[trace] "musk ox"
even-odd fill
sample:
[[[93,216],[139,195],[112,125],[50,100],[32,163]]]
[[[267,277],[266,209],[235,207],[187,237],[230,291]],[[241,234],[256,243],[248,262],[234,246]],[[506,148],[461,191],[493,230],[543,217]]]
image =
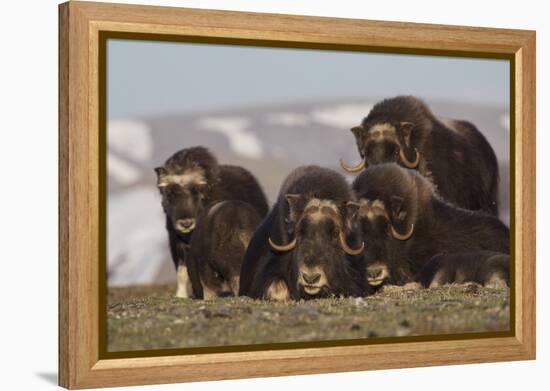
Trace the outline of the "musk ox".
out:
[[[476,252],[449,254],[445,253],[434,256],[428,262],[415,276],[415,281],[419,283],[424,287],[435,287],[446,284],[473,282],[489,287],[498,288],[509,286],[510,262],[510,256],[506,254],[490,251],[478,251]]]
[[[211,299],[216,297],[237,296],[239,289],[239,282],[242,260],[253,232],[262,220],[258,212],[249,204],[239,201],[228,200],[216,203],[209,207],[200,217],[191,239],[187,260],[187,265],[193,291],[193,297],[200,299]]]
[[[415,170],[405,169],[394,163],[372,166],[362,172],[355,180],[352,186],[359,201],[358,217],[366,246],[367,277],[370,286],[380,286],[384,283],[399,285],[412,280],[414,276],[433,256],[445,252],[449,254],[487,250],[505,253],[509,251],[509,230],[498,218],[480,211],[473,211],[457,207],[441,198],[434,189],[433,184]]]
[[[497,193],[499,180],[497,159],[491,146],[481,132],[472,123],[455,120],[444,122],[434,116],[426,104],[413,96],[400,96],[384,100],[376,104],[361,124],[351,129],[356,141],[357,147],[362,160],[357,166],[349,166],[341,161],[342,167],[349,172],[360,172],[367,166],[383,163],[395,162],[407,168],[416,169],[424,176],[432,181],[440,195],[447,200],[463,208],[473,210],[482,210],[493,215],[498,215]]]
[[[277,202],[253,235],[244,258],[241,271],[240,294],[255,298],[283,301],[332,296],[363,296],[366,290],[365,267],[363,259],[363,244],[355,223],[355,216],[358,206],[353,200],[352,192],[345,180],[341,175],[331,170],[315,166],[304,166],[296,169],[287,177],[281,187]]]
[[[267,213],[268,207],[265,195],[259,184],[252,174],[242,167],[218,164],[217,160],[209,150],[201,146],[179,150],[167,160],[163,166],[155,168],[157,176],[157,185],[162,197],[162,206],[166,216],[166,228],[168,232],[170,249],[173,261],[177,270],[177,279],[178,285],[176,296],[181,297],[189,297],[191,287],[185,262],[186,253],[188,252],[190,240],[198,218],[209,205],[215,202],[225,200],[239,200],[250,204],[262,218]]]

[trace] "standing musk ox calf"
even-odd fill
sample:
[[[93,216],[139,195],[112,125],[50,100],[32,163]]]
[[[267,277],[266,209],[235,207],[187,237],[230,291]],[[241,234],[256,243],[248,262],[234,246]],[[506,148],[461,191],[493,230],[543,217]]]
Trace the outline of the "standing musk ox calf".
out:
[[[384,100],[376,104],[360,125],[351,129],[355,137],[358,150],[362,160],[357,166],[349,166],[341,161],[342,167],[349,172],[358,172],[363,170],[366,166],[392,162],[398,163],[404,167],[418,170],[421,174],[432,181],[440,195],[447,200],[463,208],[471,210],[482,210],[496,216],[498,212],[497,196],[499,179],[497,159],[491,146],[479,130],[471,123],[457,120],[444,122],[437,119],[423,102],[411,96],[401,96]]]
[[[503,253],[509,253],[509,230],[498,218],[483,212],[466,210],[453,205],[444,200],[435,192],[433,184],[415,170],[405,169],[394,163],[373,166],[362,172],[355,180],[352,186],[360,205],[358,215],[366,247],[367,276],[370,286],[380,286],[385,283],[398,285],[412,281],[414,275],[434,256],[444,252],[448,254],[488,250]]]
[[[489,287],[496,288],[502,288],[509,285],[510,263],[510,259],[509,255],[491,251],[480,251],[467,253],[447,254],[445,253],[434,256],[420,271],[415,277],[415,281],[419,283],[424,287],[435,287],[446,284],[473,282]]]
[[[364,245],[354,223],[358,206],[345,179],[339,174],[331,170],[315,166],[304,166],[296,169],[287,177],[282,186],[276,204],[253,235],[244,259],[241,271],[240,294],[251,297],[280,301],[317,298],[335,295],[342,296],[360,296],[365,294],[366,282],[363,255]]]
[[[262,217],[266,215],[268,208],[267,201],[264,193],[254,176],[242,167],[218,164],[217,159],[204,147],[198,146],[181,150],[177,152],[167,160],[163,166],[155,168],[157,176],[157,184],[162,197],[162,206],[166,216],[166,228],[168,232],[170,249],[173,261],[177,270],[177,279],[178,285],[176,296],[181,297],[189,297],[191,288],[185,259],[189,246],[190,240],[198,218],[205,209],[214,202],[226,200],[239,200],[250,204],[257,212]]]
[[[237,296],[239,291],[239,282],[242,260],[251,237],[262,219],[259,213],[250,204],[239,201],[228,200],[215,203],[206,210],[199,219],[191,239],[188,256],[186,261],[193,291],[193,297],[200,299],[211,299],[216,297]]]

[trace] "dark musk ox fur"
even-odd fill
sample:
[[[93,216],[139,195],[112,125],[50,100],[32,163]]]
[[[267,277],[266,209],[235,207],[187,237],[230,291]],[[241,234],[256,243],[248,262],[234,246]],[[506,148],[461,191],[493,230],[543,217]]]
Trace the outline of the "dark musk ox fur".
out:
[[[215,203],[206,210],[199,219],[191,239],[187,262],[189,274],[193,290],[193,297],[200,299],[210,299],[215,297],[236,296],[239,290],[239,282],[242,260],[251,237],[262,219],[258,212],[249,204],[239,201],[228,200]]]
[[[497,288],[504,287],[509,285],[510,264],[510,256],[506,254],[490,251],[478,251],[476,252],[449,254],[445,253],[434,256],[415,276],[415,281],[420,283],[424,287],[434,287],[446,284],[473,282],[489,287]]]
[[[495,217],[483,212],[466,210],[453,205],[444,200],[436,193],[432,184],[415,170],[405,169],[394,163],[373,166],[363,171],[355,180],[352,186],[359,201],[360,207],[358,213],[366,247],[365,258],[367,263],[369,283],[376,286],[382,283],[401,284],[411,281],[414,276],[433,256],[445,252],[449,254],[487,250],[505,253],[509,253],[509,229]],[[408,239],[403,238],[412,233]]]
[[[413,96],[400,96],[384,100],[376,104],[360,125],[351,129],[355,137],[358,149],[367,166],[393,162],[405,166],[400,155],[401,149],[409,162],[414,162],[416,157],[416,149],[419,154],[419,162],[416,168],[421,174],[431,180],[442,197],[452,203],[469,210],[482,210],[493,215],[498,215],[497,197],[499,176],[497,160],[493,149],[481,132],[472,123],[456,120],[444,122],[434,116],[426,104]]]
[[[356,251],[361,250],[361,236],[354,225],[354,216],[358,210],[350,189],[344,178],[339,174],[331,170],[315,166],[298,167],[286,179],[282,185],[276,204],[255,232],[245,255],[241,271],[240,294],[255,298],[260,298],[283,301],[332,296],[363,296],[366,290],[365,267],[362,254],[348,255],[340,241],[344,239],[347,247]],[[269,240],[279,245],[295,243],[295,247],[287,251],[277,251]]]
[[[207,149],[201,146],[197,146],[178,151],[167,160],[163,166],[155,168],[157,176],[157,184],[162,197],[162,206],[166,216],[166,228],[168,232],[170,249],[173,261],[179,273],[181,267],[183,279],[188,278],[184,259],[188,250],[193,230],[201,213],[214,202],[226,200],[239,200],[250,204],[262,218],[266,215],[268,208],[266,197],[258,182],[250,172],[241,167],[229,165],[220,165],[214,155]],[[178,296],[187,297],[186,293],[181,289],[178,277]]]

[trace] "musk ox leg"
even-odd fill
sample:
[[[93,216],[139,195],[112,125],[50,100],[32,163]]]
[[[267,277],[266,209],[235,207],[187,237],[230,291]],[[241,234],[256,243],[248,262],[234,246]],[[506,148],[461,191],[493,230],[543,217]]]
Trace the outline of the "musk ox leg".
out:
[[[234,296],[238,296],[239,295],[240,281],[240,276],[236,276],[232,278],[229,283],[230,290],[233,292]]]
[[[180,264],[177,268],[177,286],[176,297],[181,298],[187,298],[191,297],[192,293],[191,283],[189,277],[187,266]]]
[[[429,288],[436,288],[441,286],[447,283],[447,279],[445,277],[445,273],[442,271],[438,271],[434,276],[428,287]]]
[[[284,281],[280,280],[276,280],[271,283],[267,290],[265,295],[265,299],[274,301],[285,302],[290,300],[290,293],[287,285]]]
[[[202,278],[201,280],[201,284],[203,289],[203,299],[206,300],[212,300],[217,298],[218,297],[217,292],[213,290],[203,282]]]
[[[484,286],[490,288],[496,289],[500,289],[508,287],[508,282],[506,278],[505,279],[501,272],[495,272],[485,281]]]

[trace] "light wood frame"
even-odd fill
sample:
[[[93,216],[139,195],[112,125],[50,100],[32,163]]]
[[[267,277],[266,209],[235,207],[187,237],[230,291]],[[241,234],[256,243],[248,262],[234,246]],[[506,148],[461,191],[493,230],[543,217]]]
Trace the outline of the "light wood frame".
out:
[[[281,15],[81,2],[69,2],[59,6],[59,297],[59,384],[68,388],[82,388],[300,374],[529,359],[535,359],[535,32],[529,31]],[[103,31],[125,32],[213,38],[228,38],[327,45],[345,45],[407,53],[429,53],[435,49],[457,54],[468,53],[482,57],[495,54],[509,55],[515,66],[511,79],[514,102],[511,113],[515,151],[511,160],[511,171],[515,178],[515,203],[510,208],[516,225],[511,246],[515,260],[513,273],[515,292],[512,301],[515,314],[511,337],[419,342],[244,352],[195,354],[181,356],[99,359],[99,255],[101,205],[99,193],[101,163],[99,133],[100,127],[98,77],[99,34]]]

